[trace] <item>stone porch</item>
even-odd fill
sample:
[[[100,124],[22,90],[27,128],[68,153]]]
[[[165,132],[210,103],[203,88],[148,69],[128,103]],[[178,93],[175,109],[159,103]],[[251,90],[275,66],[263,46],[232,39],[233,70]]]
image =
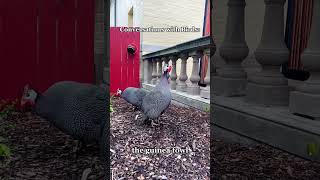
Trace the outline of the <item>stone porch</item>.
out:
[[[249,51],[245,36],[245,14],[246,0],[229,0],[227,4],[228,8],[224,37],[222,41],[218,46],[219,56],[226,62],[217,70],[217,74],[212,77],[211,103],[213,130],[212,134],[216,134],[220,136],[226,136],[226,134],[233,134],[236,139],[239,137],[264,143],[308,159],[320,161],[320,121],[318,121],[320,116],[320,60],[320,22],[320,0],[314,0],[313,21],[308,46],[302,55],[302,62],[305,68],[311,73],[311,77],[307,81],[298,83],[294,88],[289,88],[288,80],[281,74],[280,69],[281,64],[289,60],[289,51],[286,46],[284,40],[284,8],[285,0],[264,0],[265,10],[261,39],[254,52],[254,58],[261,66],[261,70],[248,74],[241,65],[249,53]]]
[[[244,139],[255,142],[264,143],[283,150],[311,160],[320,161],[320,41],[320,0],[314,0],[313,21],[308,46],[302,56],[302,62],[307,70],[311,73],[311,77],[306,81],[297,83],[293,88],[289,88],[290,82],[280,73],[280,65],[289,60],[289,52],[284,41],[284,8],[285,0],[264,0],[265,8],[261,39],[254,51],[254,58],[262,68],[258,71],[247,73],[241,64],[249,54],[249,50],[245,36],[245,14],[246,0],[227,0],[228,9],[223,40],[217,46],[218,54],[214,55],[215,47],[210,41],[203,38],[148,54],[143,56],[143,87],[150,90],[158,81],[162,67],[162,62],[172,61],[173,71],[171,75],[172,89],[173,96],[175,100],[185,104],[194,106],[201,109],[202,103],[206,104],[210,103],[212,127],[212,136],[230,137],[237,140]],[[211,73],[207,72],[205,88],[200,88],[198,84],[199,78],[198,59],[203,53],[211,57],[210,65]],[[193,58],[193,65],[192,74],[190,78],[191,84],[186,84],[187,77],[185,71],[185,65],[189,56]],[[181,74],[177,75],[175,71],[175,62],[179,57],[181,61]],[[218,69],[214,64],[217,56],[225,62]],[[210,92],[211,101],[208,100],[208,92]]]

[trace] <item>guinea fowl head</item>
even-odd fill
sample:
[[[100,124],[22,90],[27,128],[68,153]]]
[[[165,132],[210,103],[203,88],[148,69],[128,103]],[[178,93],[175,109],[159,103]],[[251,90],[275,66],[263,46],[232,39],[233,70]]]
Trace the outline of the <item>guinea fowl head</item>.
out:
[[[167,64],[164,64],[163,71],[163,76],[165,76],[168,80],[170,76],[170,70],[171,72],[172,67]]]
[[[27,84],[24,88],[23,94],[20,102],[21,107],[24,108],[27,106],[25,105],[29,105],[33,106],[35,104],[37,96],[38,96],[38,93],[34,90]]]
[[[116,95],[119,96],[123,93],[122,92],[120,89],[117,89],[117,91]]]

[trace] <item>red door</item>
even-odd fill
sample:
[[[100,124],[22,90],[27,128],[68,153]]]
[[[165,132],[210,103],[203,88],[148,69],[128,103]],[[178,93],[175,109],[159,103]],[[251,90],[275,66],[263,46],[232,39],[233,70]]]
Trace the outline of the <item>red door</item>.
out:
[[[26,1],[16,0],[0,0],[0,80],[1,84],[0,93],[0,98],[20,98],[24,85],[28,83],[33,87],[39,91],[43,91],[55,82],[63,80],[70,80],[91,83],[93,82],[93,67],[94,62],[93,58],[94,52],[94,18],[95,12],[94,1],[80,0],[67,0],[63,1],[51,0],[30,0]]]
[[[110,30],[110,93],[115,93],[118,88],[122,90],[128,87],[140,87],[139,78],[140,42],[140,32],[121,32],[119,27],[111,27]],[[131,54],[128,50],[128,46],[133,46],[135,49],[135,53]]]

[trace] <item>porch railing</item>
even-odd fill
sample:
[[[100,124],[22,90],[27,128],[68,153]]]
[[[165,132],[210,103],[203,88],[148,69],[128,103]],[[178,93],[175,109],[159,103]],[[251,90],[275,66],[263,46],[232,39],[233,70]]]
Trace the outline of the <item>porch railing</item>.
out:
[[[179,44],[171,47],[147,54],[142,56],[143,60],[143,83],[145,84],[154,85],[158,83],[161,76],[163,63],[167,63],[167,64],[171,61],[172,66],[172,70],[170,76],[171,90],[182,93],[186,95],[193,96],[197,96],[206,99],[210,99],[210,61],[211,56],[210,53],[213,54],[215,50],[215,46],[213,42],[212,37],[208,36],[207,37],[203,37]],[[205,87],[199,87],[200,76],[199,74],[200,70],[199,61],[201,56],[206,56],[208,59],[207,69],[204,81]],[[190,77],[187,76],[187,63],[192,63],[192,73]],[[181,58],[181,67],[179,76],[177,73],[177,60]],[[192,57],[192,62],[188,61],[189,57]],[[189,78],[190,83],[186,83]],[[205,58],[201,58],[202,61]]]

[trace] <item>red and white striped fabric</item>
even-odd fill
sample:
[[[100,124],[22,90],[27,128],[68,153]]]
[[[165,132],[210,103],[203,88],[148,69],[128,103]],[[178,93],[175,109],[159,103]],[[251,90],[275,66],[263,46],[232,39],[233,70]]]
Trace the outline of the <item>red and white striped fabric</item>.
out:
[[[204,17],[203,28],[203,36],[210,36],[211,34],[211,25],[210,27],[211,21],[211,15],[210,0],[206,0],[205,9]],[[208,64],[208,58],[204,55],[202,58],[201,67],[201,71],[200,76],[201,74],[201,78],[200,82],[203,83],[204,79],[205,78]]]
[[[307,47],[308,39],[310,33],[312,18],[313,4],[313,0],[295,0],[294,3],[294,12],[293,19],[294,17],[293,24],[293,30],[290,49],[289,66],[290,69],[302,70],[303,69],[303,65],[301,63],[301,55],[306,47]]]

